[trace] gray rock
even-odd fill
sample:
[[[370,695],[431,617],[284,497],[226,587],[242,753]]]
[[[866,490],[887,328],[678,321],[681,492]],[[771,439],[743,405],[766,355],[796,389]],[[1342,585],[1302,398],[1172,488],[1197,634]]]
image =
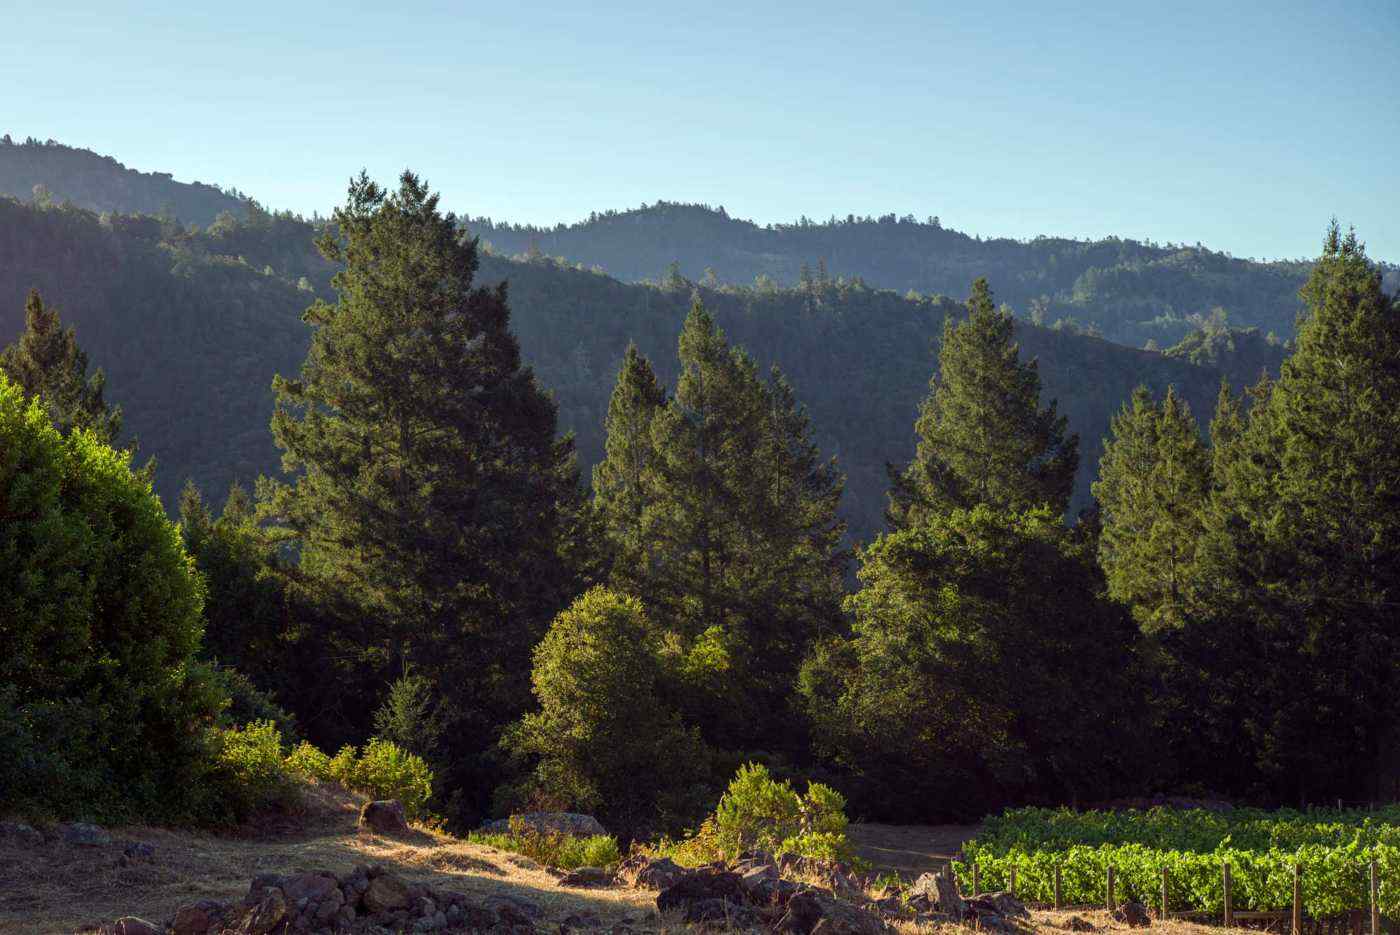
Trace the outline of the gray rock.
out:
[[[2,821],[0,825],[0,837],[11,838],[27,846],[38,846],[44,843],[44,836],[33,827],[27,823],[15,821]]]
[[[488,833],[502,834],[511,832],[511,821],[521,823],[538,833],[547,834],[558,834],[582,837],[605,835],[606,831],[596,818],[583,814],[564,812],[533,812],[520,814],[486,823],[479,830]]]
[[[634,855],[621,862],[615,877],[622,884],[636,888],[663,890],[675,884],[687,871],[668,858],[651,859],[641,855]]]
[[[786,912],[776,926],[776,930],[791,935],[885,935],[891,930],[886,922],[875,914],[828,895],[805,890],[794,895],[788,901]]]
[[[606,887],[614,884],[614,875],[606,869],[599,867],[580,867],[568,873],[557,882],[560,887]]]
[[[363,807],[359,819],[359,825],[376,833],[390,835],[401,835],[409,831],[404,807],[400,801],[391,799],[367,802]]]
[[[1118,907],[1113,914],[1114,920],[1127,925],[1131,928],[1146,927],[1151,926],[1151,920],[1147,909],[1141,902],[1129,901]]]
[[[58,825],[58,831],[63,841],[68,844],[79,846],[104,846],[112,843],[112,839],[106,831],[97,825],[87,823],[75,822]]]
[[[718,898],[693,900],[684,906],[683,919],[688,923],[722,927],[726,931],[741,929],[756,928],[762,924],[762,919],[758,912],[744,904]]]
[[[164,929],[138,917],[123,917],[108,925],[102,926],[100,930],[101,935],[164,935]]]
[[[1072,917],[1066,922],[1065,927],[1071,931],[1080,932],[1091,932],[1096,931],[1096,927],[1090,922],[1077,915]]]
[[[937,873],[924,873],[911,885],[908,894],[911,904],[937,910],[950,916],[956,920],[962,920],[967,913],[967,906],[958,891],[956,881],[949,871]]]

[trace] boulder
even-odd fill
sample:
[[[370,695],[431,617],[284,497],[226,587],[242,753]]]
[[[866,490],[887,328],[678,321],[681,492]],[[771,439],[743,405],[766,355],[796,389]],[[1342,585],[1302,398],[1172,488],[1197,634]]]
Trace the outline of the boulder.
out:
[[[1071,931],[1080,932],[1089,932],[1096,931],[1096,927],[1090,922],[1077,915],[1071,917],[1066,923],[1064,927]]]
[[[675,884],[687,871],[668,858],[653,859],[640,855],[634,855],[621,862],[616,874],[617,881],[627,886],[657,890],[663,890]]]
[[[128,916],[121,918],[110,924],[102,926],[100,930],[101,935],[164,935],[164,929],[141,918]]]
[[[1132,928],[1151,926],[1151,920],[1147,908],[1141,902],[1133,901],[1128,901],[1119,906],[1113,913],[1113,919]]]
[[[507,895],[498,894],[487,897],[483,902],[484,907],[494,913],[501,923],[508,926],[518,926],[533,927],[534,921],[542,916],[543,912],[537,904],[521,898]]]
[[[580,867],[568,873],[557,882],[560,887],[604,887],[614,885],[614,875],[605,869],[598,867]]]
[[[754,928],[762,925],[762,918],[755,910],[743,904],[719,898],[709,898],[691,901],[684,906],[683,917],[687,923],[718,927],[728,931]]]
[[[910,903],[917,908],[935,909],[959,921],[967,914],[967,906],[958,891],[956,881],[949,872],[923,874],[914,881],[908,892]]]
[[[267,935],[287,920],[289,915],[289,906],[282,891],[278,888],[267,888],[261,898],[256,904],[245,910],[234,930],[239,935]]]
[[[315,920],[326,923],[335,918],[346,903],[344,895],[340,887],[335,887],[321,899],[314,915]]]
[[[227,913],[227,908],[224,904],[209,900],[201,901],[183,906],[177,909],[169,925],[172,935],[203,935],[220,924]]]
[[[967,910],[980,918],[982,915],[993,914],[1009,918],[1030,918],[1024,903],[1007,891],[1001,891],[981,895],[966,902]]]
[[[596,818],[583,814],[564,812],[533,812],[520,814],[486,823],[478,830],[488,833],[502,834],[511,832],[511,821],[523,824],[535,832],[543,834],[556,834],[583,837],[606,835],[606,831]]]
[[[79,846],[104,846],[113,842],[105,830],[94,824],[75,822],[58,825],[58,831],[62,840],[67,844]]]
[[[338,880],[329,874],[308,872],[292,875],[281,879],[279,884],[289,902],[297,904],[304,899],[319,903],[328,897],[332,891],[338,892]]]
[[[43,844],[44,838],[40,832],[27,823],[15,821],[2,821],[0,825],[0,838],[7,838],[26,846],[37,846]]]
[[[786,912],[775,927],[777,931],[795,935],[883,935],[891,930],[886,922],[876,915],[828,895],[811,891],[795,893],[788,901]]]
[[[403,834],[409,831],[404,806],[397,800],[392,799],[367,802],[362,808],[359,819],[359,825],[376,833],[390,835]]]
[[[375,914],[390,912],[407,908],[410,902],[409,887],[399,878],[391,874],[379,874],[371,878],[362,898],[363,905],[368,913]]]
[[[684,910],[689,903],[704,900],[720,899],[738,903],[743,901],[744,896],[739,877],[736,873],[708,868],[698,868],[684,874],[670,886],[658,893],[656,902],[658,910],[663,913],[675,910]]]

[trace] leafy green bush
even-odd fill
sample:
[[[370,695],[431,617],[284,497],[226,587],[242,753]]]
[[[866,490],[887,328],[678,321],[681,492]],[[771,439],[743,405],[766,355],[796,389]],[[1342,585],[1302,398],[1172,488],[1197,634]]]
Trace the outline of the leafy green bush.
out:
[[[325,781],[332,778],[331,759],[328,755],[307,741],[303,741],[287,754],[284,764],[288,771],[304,778]]]
[[[848,861],[854,855],[846,836],[845,800],[838,792],[820,783],[810,783],[806,796],[800,796],[788,781],[775,781],[762,763],[742,766],[717,806],[714,817],[715,843],[723,857],[732,858],[747,850],[760,849],[776,853],[794,853]]]
[[[509,833],[493,833],[473,832],[468,835],[468,841],[523,855],[547,866],[570,870],[585,866],[610,867],[621,861],[621,855],[616,839],[606,835],[581,837],[562,834],[541,832],[513,818]]]
[[[144,476],[131,470],[129,454],[114,450],[83,430],[60,436],[38,400],[27,400],[15,385],[0,375],[0,647],[0,684],[7,687],[4,742],[11,762],[0,769],[0,785],[14,785],[37,806],[64,815],[116,820],[140,818],[178,821],[198,817],[200,781],[211,765],[205,730],[223,703],[219,689],[192,662],[201,637],[202,585],[174,527]]]
[[[397,798],[403,805],[410,820],[424,817],[432,793],[433,773],[423,759],[402,749],[392,742],[376,739],[368,743],[361,754],[351,745],[344,746],[332,759],[324,760],[325,755],[317,751],[293,750],[297,769],[307,775],[336,781],[348,789],[379,799]]]
[[[296,799],[296,783],[284,764],[281,733],[271,720],[255,721],[242,728],[219,729],[216,733],[216,766],[208,778],[209,789],[235,820],[243,820],[258,810],[270,806],[290,806]]]

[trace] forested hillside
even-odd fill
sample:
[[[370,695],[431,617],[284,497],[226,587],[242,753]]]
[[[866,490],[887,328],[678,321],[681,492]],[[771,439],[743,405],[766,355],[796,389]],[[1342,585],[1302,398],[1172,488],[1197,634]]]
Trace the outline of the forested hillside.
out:
[[[161,215],[187,223],[209,225],[222,211],[244,212],[247,200],[235,191],[225,191],[214,184],[176,182],[168,172],[141,172],[90,150],[67,146],[52,140],[41,142],[31,138],[16,144],[7,133],[0,140],[0,195],[10,195],[27,201],[35,197],[64,201],[95,211]]]
[[[537,251],[600,267],[624,280],[659,279],[670,262],[677,261],[683,275],[700,280],[709,267],[722,282],[751,283],[761,276],[789,286],[821,275],[858,277],[884,288],[961,297],[974,277],[984,275],[996,286],[998,296],[1024,318],[1100,333],[1111,340],[1139,347],[1151,339],[1164,346],[1176,343],[1216,307],[1225,309],[1232,323],[1291,336],[1300,306],[1297,295],[1311,265],[1305,261],[1254,262],[1194,245],[1161,245],[1114,238],[1091,242],[1052,237],[1024,241],[975,237],[942,226],[937,217],[921,221],[911,216],[855,217],[764,226],[731,217],[720,207],[660,202],[633,210],[596,214],[580,223],[549,228],[524,227],[483,218],[471,219],[471,227],[497,249],[515,255]]]
[[[73,207],[47,207],[0,199],[0,345],[13,339],[22,328],[25,292],[37,287],[108,376],[107,397],[125,407],[127,428],[158,461],[157,486],[169,506],[187,477],[211,492],[276,471],[278,462],[268,431],[273,374],[292,374],[305,353],[310,333],[299,317],[317,294],[328,295],[330,266],[313,252],[314,227],[296,218],[253,210],[248,221],[226,217],[201,233],[150,217],[99,216]],[[815,440],[850,475],[843,511],[857,537],[867,538],[879,528],[885,502],[886,462],[903,462],[913,455],[912,421],[935,366],[934,344],[947,315],[961,313],[961,305],[948,299],[904,296],[850,281],[820,280],[801,288],[709,288],[676,278],[658,285],[630,284],[541,257],[520,263],[497,255],[482,257],[481,282],[508,281],[513,327],[543,386],[557,394],[561,427],[575,432],[585,468],[601,457],[607,398],[629,340],[654,361],[663,383],[673,382],[677,372],[675,338],[696,287],[719,325],[764,368],[777,363],[811,411]],[[1046,397],[1055,397],[1083,442],[1073,510],[1084,505],[1110,416],[1140,382],[1160,392],[1172,383],[1202,417],[1208,412],[1225,362],[1178,359],[1021,322],[1016,333],[1024,355],[1039,358]]]

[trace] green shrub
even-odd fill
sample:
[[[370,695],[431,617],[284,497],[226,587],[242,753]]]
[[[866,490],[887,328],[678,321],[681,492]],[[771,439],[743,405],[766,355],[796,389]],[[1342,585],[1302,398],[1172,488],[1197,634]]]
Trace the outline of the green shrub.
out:
[[[432,793],[433,773],[424,760],[386,740],[372,740],[360,755],[354,746],[347,745],[328,761],[320,751],[303,752],[301,748],[293,751],[298,771],[317,778],[334,780],[350,790],[362,793],[376,799],[397,799],[404,805],[407,816],[412,820],[427,816],[427,805]]]
[[[288,753],[284,761],[285,768],[293,774],[320,781],[326,781],[332,778],[332,759],[318,748],[306,741],[302,742]]]
[[[810,783],[805,796],[800,796],[787,781],[775,781],[761,763],[742,766],[716,808],[713,826],[714,845],[722,857],[732,859],[746,850],[760,849],[776,853],[792,853],[825,859],[848,861],[854,856],[846,836],[845,800],[838,792],[820,783]]]
[[[172,523],[143,475],[132,472],[129,454],[113,450],[85,431],[59,435],[38,400],[26,400],[19,388],[0,375],[0,618],[0,684],[8,687],[2,739],[13,761],[0,768],[0,781],[58,815],[104,819],[189,820],[200,808],[199,782],[212,765],[205,731],[223,703],[218,688],[192,663],[201,638],[202,585]]]
[[[616,839],[606,835],[581,837],[562,834],[540,832],[513,818],[509,833],[491,833],[473,832],[468,835],[468,841],[523,855],[547,866],[570,870],[585,866],[612,867],[621,861],[621,855]]]
[[[286,807],[294,803],[296,798],[296,783],[284,764],[281,735],[272,720],[255,721],[242,728],[225,728],[216,731],[216,765],[208,779],[209,790],[234,820],[243,820],[260,809],[272,806]]]

